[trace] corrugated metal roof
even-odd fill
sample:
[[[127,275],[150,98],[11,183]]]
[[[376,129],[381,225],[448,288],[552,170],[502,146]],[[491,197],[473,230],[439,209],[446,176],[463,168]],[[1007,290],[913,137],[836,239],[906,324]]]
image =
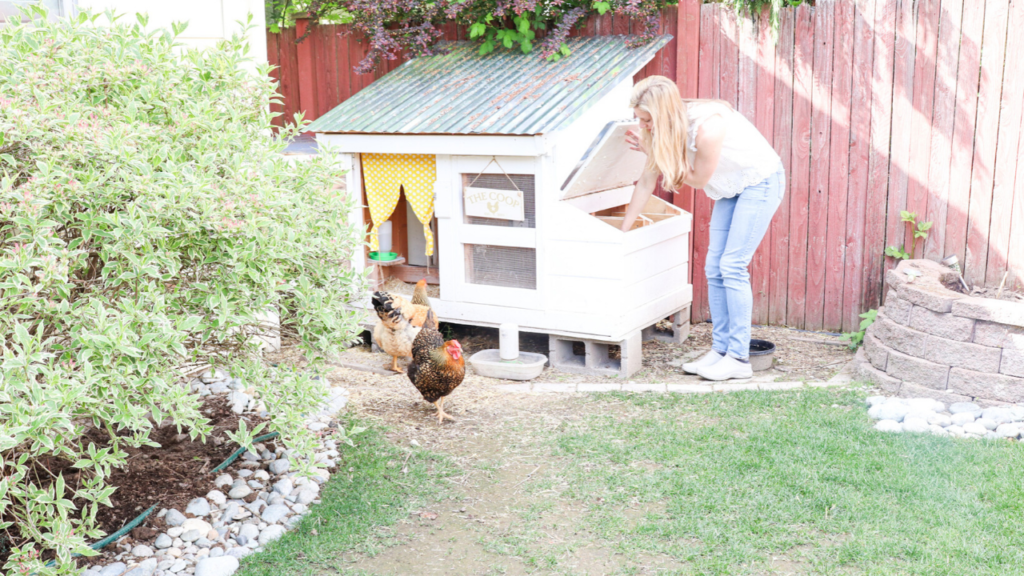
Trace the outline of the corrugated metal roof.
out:
[[[569,124],[620,82],[638,72],[672,37],[665,35],[639,48],[627,48],[625,36],[579,37],[567,40],[573,54],[554,63],[543,60],[536,53],[526,54],[511,50],[501,50],[480,57],[477,44],[464,42],[450,44],[446,55],[415,58],[379,79],[308,126],[305,131],[328,133],[415,134],[476,134],[531,135],[549,133]]]

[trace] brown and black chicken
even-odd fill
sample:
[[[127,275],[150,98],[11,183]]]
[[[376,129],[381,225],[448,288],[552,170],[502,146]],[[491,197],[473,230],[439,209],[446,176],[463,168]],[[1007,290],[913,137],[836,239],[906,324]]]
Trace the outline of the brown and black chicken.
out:
[[[444,412],[443,404],[447,396],[462,383],[465,373],[465,362],[461,346],[457,340],[445,341],[437,328],[436,316],[432,310],[427,312],[427,317],[421,329],[415,338],[412,347],[412,361],[409,365],[407,371],[409,378],[426,401],[434,404],[437,408],[438,423],[442,424],[444,418],[456,420]]]

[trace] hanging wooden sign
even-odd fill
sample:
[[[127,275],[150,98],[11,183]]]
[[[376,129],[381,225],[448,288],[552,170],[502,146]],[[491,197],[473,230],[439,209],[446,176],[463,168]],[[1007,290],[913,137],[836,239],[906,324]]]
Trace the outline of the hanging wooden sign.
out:
[[[464,189],[464,197],[465,215],[470,216],[507,220],[524,221],[524,202],[523,193],[518,190],[504,190],[488,188],[481,188],[469,186]]]

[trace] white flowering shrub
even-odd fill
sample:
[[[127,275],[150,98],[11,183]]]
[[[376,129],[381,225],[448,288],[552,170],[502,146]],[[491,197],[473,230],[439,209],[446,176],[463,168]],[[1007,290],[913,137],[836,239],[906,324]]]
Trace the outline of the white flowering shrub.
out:
[[[363,277],[345,265],[361,245],[363,232],[350,221],[354,201],[336,187],[341,173],[326,154],[303,163],[287,161],[271,131],[269,104],[275,92],[264,65],[257,75],[243,69],[246,47],[240,35],[207,51],[188,51],[174,43],[179,30],[147,32],[142,22],[127,24],[84,14],[75,19],[0,27],[0,363],[0,552],[8,555],[5,573],[71,574],[74,553],[89,554],[88,544],[102,536],[93,519],[116,488],[105,481],[125,460],[125,448],[146,445],[151,428],[168,418],[197,438],[210,430],[176,367],[205,361],[244,376],[264,397],[286,446],[311,455],[313,444],[300,416],[321,402],[322,385],[302,373],[279,374],[267,366],[255,367],[257,350],[247,335],[260,327],[259,313],[273,307],[280,313],[282,330],[300,339],[311,360],[335,351],[358,333],[358,318],[345,307],[363,290]],[[74,483],[48,473],[58,461],[70,462],[79,474]],[[82,437],[89,426],[107,432],[108,441],[97,446]],[[260,431],[247,430],[237,436],[245,442]]]

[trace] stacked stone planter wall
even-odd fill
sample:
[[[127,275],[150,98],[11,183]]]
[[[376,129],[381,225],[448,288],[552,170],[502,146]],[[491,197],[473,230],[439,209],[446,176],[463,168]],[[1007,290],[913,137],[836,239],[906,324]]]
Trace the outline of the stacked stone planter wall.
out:
[[[888,392],[903,397],[929,397],[949,403],[971,401],[987,406],[1024,402],[1024,304],[994,299],[970,297],[946,288],[959,282],[956,273],[937,263],[925,260],[912,260],[903,262],[885,276],[889,291],[875,323],[867,329],[858,370],[861,377],[875,383]]]

